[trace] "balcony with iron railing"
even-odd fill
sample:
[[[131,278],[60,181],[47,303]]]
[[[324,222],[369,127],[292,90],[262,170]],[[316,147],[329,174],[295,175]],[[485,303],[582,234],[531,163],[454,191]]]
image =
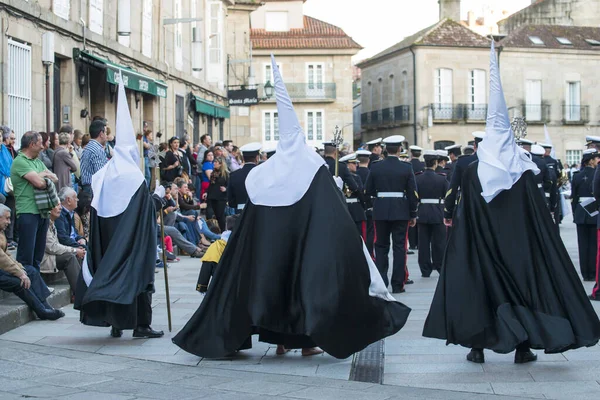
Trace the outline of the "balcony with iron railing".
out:
[[[551,104],[542,104],[538,105],[530,104],[522,104],[520,108],[521,108],[521,114],[525,119],[528,124],[544,124],[549,122],[551,118]]]
[[[571,125],[581,125],[589,122],[589,106],[585,105],[563,105],[563,123]]]
[[[429,106],[432,122],[437,123],[447,123],[472,122],[476,123],[485,121],[487,116],[487,104],[453,104],[433,103]]]
[[[366,129],[389,128],[406,125],[410,123],[410,105],[399,105],[401,106],[389,107],[373,111],[367,112],[361,114],[361,128]]]
[[[337,92],[336,83],[286,83],[285,86],[293,102],[334,102],[337,97]],[[275,100],[274,96],[268,99],[265,93],[264,84],[258,84],[257,86],[259,99],[262,98],[264,102],[274,102]]]

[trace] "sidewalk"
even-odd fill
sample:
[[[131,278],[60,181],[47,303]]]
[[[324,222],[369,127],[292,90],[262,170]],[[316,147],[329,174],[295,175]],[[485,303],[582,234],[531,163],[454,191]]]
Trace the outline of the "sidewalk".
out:
[[[162,269],[157,276],[157,292],[154,297],[154,328],[166,330],[165,339],[131,339],[131,331],[126,331],[121,339],[109,338],[109,329],[82,326],[79,322],[79,314],[69,306],[64,308],[67,317],[55,322],[35,321],[0,336],[0,399],[19,398],[23,395],[44,398],[74,399],[191,398],[224,399],[293,398],[316,399],[432,399],[581,398],[600,394],[600,346],[550,356],[541,354],[538,363],[522,366],[512,365],[512,355],[497,355],[487,351],[484,366],[465,362],[466,349],[455,346],[446,347],[443,342],[422,337],[421,332],[437,280],[421,278],[415,255],[409,257],[410,273],[416,284],[407,287],[407,292],[397,298],[414,309],[404,330],[386,340],[384,386],[348,381],[353,359],[339,360],[327,355],[305,358],[296,352],[280,357],[274,355],[275,347],[255,341],[253,349],[242,353],[234,359],[206,360],[186,353],[171,343],[171,339],[196,310],[202,298],[194,289],[199,269],[199,260],[186,257],[169,269],[173,320],[173,332],[168,334]],[[572,256],[576,257],[575,225],[562,225],[563,237]],[[523,397],[494,396],[499,394]]]

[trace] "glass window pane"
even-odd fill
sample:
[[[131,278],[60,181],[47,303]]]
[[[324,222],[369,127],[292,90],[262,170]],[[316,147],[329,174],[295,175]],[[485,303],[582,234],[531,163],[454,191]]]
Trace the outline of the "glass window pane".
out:
[[[279,140],[279,128],[278,117],[278,113],[274,113],[274,140],[277,141]]]

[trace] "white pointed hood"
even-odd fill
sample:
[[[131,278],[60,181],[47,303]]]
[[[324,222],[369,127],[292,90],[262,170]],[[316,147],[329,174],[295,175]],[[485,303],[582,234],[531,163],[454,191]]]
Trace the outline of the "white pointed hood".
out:
[[[545,142],[546,143],[550,145],[553,145],[550,137],[549,132],[547,128],[546,124],[544,124]],[[554,146],[553,146],[551,150],[550,155],[552,158],[556,159],[556,154]]]
[[[294,204],[302,198],[310,186],[317,171],[326,162],[314,150],[306,144],[304,132],[300,125],[290,98],[284,84],[273,55],[271,56],[275,93],[278,113],[279,137],[276,153],[266,161],[250,171],[245,183],[250,201],[255,205],[272,206],[289,206]]]
[[[113,156],[109,162],[92,177],[92,189],[94,194],[92,204],[99,216],[105,218],[117,216],[123,212],[129,204],[131,199],[145,180],[139,166],[140,157],[128,104],[122,80],[119,76],[116,128],[116,143]]]
[[[492,40],[490,59],[490,88],[488,110],[486,124],[486,136],[478,146],[477,154],[479,159],[478,174],[483,191],[482,195],[489,204],[501,191],[510,189],[520,178],[525,171],[532,170],[536,175],[540,172],[536,165],[530,159],[525,150],[517,146],[508,115],[508,110],[505,102],[494,45]]]

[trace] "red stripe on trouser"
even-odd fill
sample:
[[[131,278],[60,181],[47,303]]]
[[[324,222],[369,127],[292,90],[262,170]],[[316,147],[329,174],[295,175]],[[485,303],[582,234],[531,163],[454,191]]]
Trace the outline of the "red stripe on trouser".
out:
[[[367,236],[366,221],[362,221],[361,224],[361,234],[364,242],[366,243],[367,241]]]
[[[407,225],[405,240],[405,266],[404,264],[405,271],[405,275],[404,284],[408,281],[409,277],[409,272],[407,267],[408,255],[408,242],[409,232],[410,226]]]
[[[372,220],[373,226],[374,237],[373,244],[373,255],[372,253],[373,260],[376,260],[376,257],[375,246],[377,242],[377,233],[375,220]]]
[[[170,236],[165,236],[164,240],[165,244],[165,246],[166,250],[172,253],[173,252],[173,248],[172,239]]]
[[[596,261],[596,281],[594,287],[592,291],[592,297],[596,298],[596,294],[597,294],[600,287],[600,230],[598,230],[598,240],[597,238],[598,249]]]

